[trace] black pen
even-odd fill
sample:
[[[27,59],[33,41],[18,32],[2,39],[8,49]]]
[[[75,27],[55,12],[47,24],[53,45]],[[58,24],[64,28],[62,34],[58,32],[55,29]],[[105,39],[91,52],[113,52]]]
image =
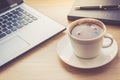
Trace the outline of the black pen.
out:
[[[119,10],[120,9],[120,5],[100,5],[98,6],[76,6],[75,9],[78,10]]]

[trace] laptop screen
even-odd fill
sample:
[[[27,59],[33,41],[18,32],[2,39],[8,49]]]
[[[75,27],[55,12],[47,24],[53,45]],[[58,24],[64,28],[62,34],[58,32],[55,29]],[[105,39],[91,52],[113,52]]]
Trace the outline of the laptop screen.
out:
[[[0,12],[2,12],[7,9],[11,7],[9,6],[16,3],[19,4],[24,1],[22,0],[0,0]]]

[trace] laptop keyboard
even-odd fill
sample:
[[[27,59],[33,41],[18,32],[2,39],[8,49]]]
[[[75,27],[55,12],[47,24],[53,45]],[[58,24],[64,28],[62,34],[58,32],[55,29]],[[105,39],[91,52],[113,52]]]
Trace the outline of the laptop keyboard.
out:
[[[17,9],[11,11],[1,16],[0,17],[0,39],[6,36],[7,35],[12,33],[18,30],[19,29],[23,28],[24,26],[29,24],[30,23],[31,23],[36,20],[37,20],[37,18],[26,11],[21,8],[17,8]]]

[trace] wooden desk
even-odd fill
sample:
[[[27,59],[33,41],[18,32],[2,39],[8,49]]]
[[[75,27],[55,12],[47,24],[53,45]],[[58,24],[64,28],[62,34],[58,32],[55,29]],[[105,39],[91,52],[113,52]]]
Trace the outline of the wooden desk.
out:
[[[0,69],[0,80],[120,80],[120,56],[119,52],[118,54],[114,60],[108,64],[100,68],[88,70],[77,69],[69,66],[63,63],[59,58],[57,54],[57,45],[60,39],[66,35],[66,32],[64,32],[60,34],[49,40],[41,45],[40,45],[28,52],[24,55],[18,58]],[[66,15],[67,15],[74,1],[75,0],[25,0],[25,2],[34,8],[40,11],[51,18],[52,18],[61,24],[67,27],[68,24]],[[120,26],[117,26],[107,25],[107,28],[108,32],[112,34],[116,40],[119,46],[120,44]]]

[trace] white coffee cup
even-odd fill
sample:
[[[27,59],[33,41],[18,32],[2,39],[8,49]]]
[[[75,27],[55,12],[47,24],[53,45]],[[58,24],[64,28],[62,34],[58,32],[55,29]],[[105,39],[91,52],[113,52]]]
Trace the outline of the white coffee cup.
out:
[[[93,58],[100,54],[101,53],[101,49],[104,48],[110,47],[113,42],[113,41],[112,37],[109,36],[105,34],[106,32],[106,27],[104,23],[99,20],[90,18],[82,18],[84,19],[80,19],[72,22],[69,26],[68,31],[68,35],[70,39],[73,50],[76,56],[78,56],[80,58]],[[87,39],[83,39],[75,37],[71,32],[77,25],[83,24],[86,23],[84,24],[89,23],[91,23],[97,25],[103,30],[102,33],[94,38]],[[110,43],[108,44],[103,44],[103,39],[105,38],[110,39]]]

